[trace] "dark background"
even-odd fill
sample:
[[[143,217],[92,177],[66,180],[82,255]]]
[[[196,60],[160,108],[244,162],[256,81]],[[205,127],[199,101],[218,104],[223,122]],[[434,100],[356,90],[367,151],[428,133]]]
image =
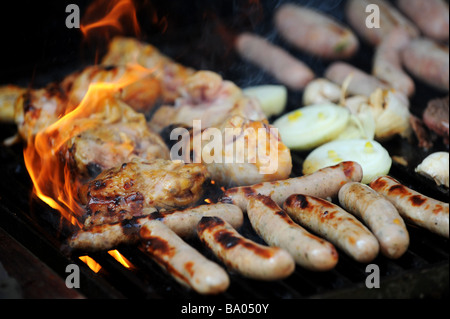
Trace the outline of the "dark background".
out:
[[[243,85],[275,81],[270,77],[252,66],[240,63],[232,48],[233,37],[237,32],[248,30],[261,34],[275,43],[286,46],[278,37],[272,25],[272,13],[283,1],[271,1],[240,0],[216,1],[202,0],[190,1],[180,0],[162,1],[156,0],[148,1],[135,1],[141,32],[139,38],[155,45],[166,54],[187,65],[200,69],[212,69]],[[65,25],[65,19],[70,14],[65,12],[66,6],[71,3],[78,4],[82,18],[91,1],[86,0],[32,1],[26,0],[3,3],[0,12],[0,29],[3,57],[0,62],[0,84],[13,83],[25,84],[32,80],[35,85],[41,85],[55,78],[59,78],[72,69],[88,64],[95,63],[95,57],[103,52],[106,39],[101,37],[86,40],[79,29],[68,29]],[[316,7],[342,20],[343,14],[340,5],[344,1],[323,1],[309,0],[297,2]],[[298,52],[292,52],[317,70],[325,68],[321,61]],[[110,33],[114,35],[114,30],[109,28]],[[133,35],[131,31],[127,35]]]
[[[213,70],[242,87],[260,84],[277,83],[274,78],[257,67],[240,59],[233,50],[233,39],[236,34],[243,31],[250,31],[262,35],[275,44],[279,45],[310,66],[319,78],[331,61],[325,61],[298,51],[280,38],[273,26],[273,12],[281,4],[288,1],[316,8],[346,24],[343,12],[345,0],[213,0],[134,0],[141,32],[137,37],[141,40],[153,44],[165,54],[186,65],[199,69]],[[24,86],[40,87],[52,81],[59,80],[72,71],[94,63],[99,60],[105,51],[108,39],[117,33],[111,28],[104,29],[95,36],[86,40],[79,29],[68,29],[65,24],[66,17],[70,14],[65,12],[67,4],[73,3],[79,5],[81,20],[85,15],[86,10],[93,0],[66,0],[34,1],[5,1],[0,8],[0,33],[2,58],[0,60],[0,85],[12,83]],[[446,95],[417,81],[416,93],[411,100],[411,111],[420,117],[429,99]],[[359,53],[348,62],[370,73],[372,62],[373,48],[360,39]],[[301,92],[289,91],[288,110],[301,106]],[[130,28],[126,28],[125,35],[135,36]]]

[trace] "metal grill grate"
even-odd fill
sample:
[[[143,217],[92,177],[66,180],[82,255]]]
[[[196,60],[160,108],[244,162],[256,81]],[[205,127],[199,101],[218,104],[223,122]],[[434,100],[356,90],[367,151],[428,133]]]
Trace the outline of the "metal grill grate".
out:
[[[80,266],[82,275],[80,291],[87,297],[99,298],[206,298],[179,285],[143,252],[137,246],[128,246],[118,247],[119,252],[132,263],[133,267],[128,270],[106,252],[88,254],[103,267],[97,274],[91,271],[78,257],[64,251],[64,241],[70,230],[56,212],[31,195],[31,184],[24,166],[20,147],[6,148],[2,146],[0,150],[2,165],[0,172],[0,211],[0,226],[64,279],[67,275],[64,268],[69,264],[74,263]],[[365,264],[357,263],[341,252],[338,264],[335,269],[324,273],[316,273],[298,267],[291,276],[283,280],[272,282],[265,282],[244,278],[236,274],[230,273],[231,285],[223,295],[208,298],[225,298],[236,299],[249,297],[273,299],[312,298],[351,298],[368,297],[401,298],[436,297],[448,296],[449,247],[448,240],[413,226],[408,226],[410,233],[411,243],[407,252],[399,260],[390,260],[380,255],[372,263],[378,265],[381,273],[381,289],[368,289],[365,284],[367,276]],[[256,241],[262,242],[246,219],[240,233]],[[214,259],[211,253],[203,248],[198,241],[192,239],[190,243],[208,257]]]

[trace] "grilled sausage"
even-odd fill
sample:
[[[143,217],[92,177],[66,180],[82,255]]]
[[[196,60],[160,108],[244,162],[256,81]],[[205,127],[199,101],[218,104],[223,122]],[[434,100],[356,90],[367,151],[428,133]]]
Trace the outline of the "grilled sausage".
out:
[[[350,95],[359,95],[370,96],[377,88],[386,89],[389,87],[387,85],[379,80],[375,77],[347,63],[343,62],[335,62],[330,65],[326,69],[324,74],[327,79],[341,86],[342,86],[347,79],[351,77],[350,83],[348,84],[347,91]]]
[[[449,92],[449,49],[447,45],[441,45],[427,38],[418,38],[409,42],[404,48],[401,55],[403,64],[407,70],[414,76],[427,84],[445,92]]]
[[[242,58],[258,66],[273,76],[284,85],[294,90],[302,90],[315,76],[314,72],[305,64],[291,55],[283,49],[269,42],[265,39],[257,35],[249,33],[243,33],[238,36],[235,45],[237,51]]]
[[[360,182],[362,179],[362,167],[356,162],[346,161],[348,162],[342,162],[336,165],[324,168],[310,174],[284,180],[272,182],[265,182],[249,186],[230,188],[225,192],[220,201],[226,203],[232,203],[238,206],[244,211],[247,209],[247,204],[250,197],[260,194],[270,196],[278,205],[282,205],[288,196],[298,193],[316,196],[321,198],[336,197],[340,188],[346,183],[352,181]]]
[[[155,220],[146,222],[140,229],[140,237],[143,249],[153,260],[172,276],[176,281],[185,286],[193,289],[200,294],[217,294],[225,291],[229,285],[229,277],[225,270],[215,263],[209,260],[185,242],[176,234],[160,221]]]
[[[248,205],[247,211],[249,219],[253,228],[269,245],[281,247],[289,252],[293,257],[297,264],[307,269],[315,271],[326,271],[334,268],[338,261],[338,254],[334,246],[330,243],[310,233],[302,227],[294,222],[270,197],[262,195],[257,195],[250,198]]]
[[[354,55],[358,49],[359,43],[357,38],[350,29],[345,27],[330,16],[309,8],[289,3],[280,6],[275,13],[274,19],[276,28],[283,38],[301,50],[320,57],[328,59],[343,59],[348,58]]]
[[[379,249],[379,243],[373,234],[359,221],[353,216],[338,206],[328,201],[318,198],[306,195],[294,194],[289,197],[284,204],[284,208],[292,219],[334,244],[355,260],[362,263],[366,263],[371,261],[378,255]]]
[[[410,37],[404,29],[397,28],[384,38],[376,48],[373,63],[372,74],[380,80],[388,84],[393,88],[403,93],[407,96],[412,96],[415,90],[415,86],[414,82],[408,74],[403,70],[401,56],[401,51],[410,42]]]
[[[405,224],[397,210],[392,203],[365,184],[353,182],[345,184],[340,190],[338,196],[339,202],[344,209],[359,218],[362,219],[379,241],[381,253],[389,258],[396,259],[402,256],[406,251],[409,245],[409,235]]]
[[[395,179],[389,176],[382,176],[368,184],[374,190],[383,195],[395,206],[400,214],[406,221],[429,230],[437,234],[449,238],[449,204],[434,199],[424,195],[405,186]]]
[[[449,37],[449,9],[448,2],[441,0],[429,0],[425,1],[421,0],[397,0],[396,4],[400,10],[416,24],[423,34],[437,41],[448,41]]]
[[[228,268],[247,277],[260,280],[279,280],[288,277],[295,269],[295,262],[289,253],[278,247],[270,247],[262,245],[243,237],[228,223],[219,217],[211,216],[201,218],[197,228],[198,236],[204,245],[208,247]]]
[[[196,226],[203,216],[218,216],[236,228],[239,228],[243,222],[243,214],[240,208],[231,204],[215,203],[217,204],[201,205],[181,210],[162,212],[154,212],[142,217],[135,218],[112,224],[106,224],[95,226],[87,230],[80,230],[69,239],[68,245],[73,249],[92,251],[105,250],[110,249],[120,244],[129,244],[136,243],[139,239],[139,231],[142,225],[148,221],[157,219],[166,225],[179,236],[185,238],[189,238],[195,236],[196,232]]]
[[[392,32],[396,28],[402,28],[408,32],[411,37],[416,37],[420,34],[418,28],[393,6],[388,1],[382,0],[350,0],[346,2],[345,13],[348,22],[352,27],[365,41],[374,46],[378,45],[382,39]],[[366,25],[368,19],[370,23],[377,22],[372,20],[370,14],[377,15],[369,9],[375,5],[379,10],[379,25],[376,26]]]

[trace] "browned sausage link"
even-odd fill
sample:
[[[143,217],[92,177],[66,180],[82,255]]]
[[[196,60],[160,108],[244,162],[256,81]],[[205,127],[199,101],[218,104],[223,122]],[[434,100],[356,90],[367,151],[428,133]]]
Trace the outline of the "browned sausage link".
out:
[[[367,42],[375,46],[379,44],[384,37],[385,37],[396,28],[402,28],[408,32],[412,38],[419,35],[419,31],[415,25],[410,21],[398,10],[387,1],[383,0],[349,0],[346,2],[345,13],[348,22],[357,33]],[[365,23],[369,20],[370,24],[376,21],[379,16],[379,26],[369,26]],[[379,10],[379,14],[377,16],[370,6],[375,6]],[[368,15],[372,13],[372,17]],[[367,8],[370,11],[366,12]]]
[[[295,194],[304,194],[311,195],[322,198],[336,197],[340,188],[347,182],[355,181],[360,182],[362,179],[362,168],[358,163],[350,161],[346,161],[333,166],[323,168],[311,174],[279,181],[259,183],[251,186],[237,187],[229,189],[226,191],[221,199],[222,202],[228,203],[232,203],[240,207],[244,212],[247,208],[248,199],[252,196],[258,194],[270,196],[278,205],[282,205],[288,196]]]
[[[438,41],[448,41],[449,37],[449,9],[448,2],[441,0],[429,0],[425,1],[421,0],[397,0],[397,5],[401,11],[415,23],[423,33],[425,35]]]
[[[89,230],[78,230],[72,237],[68,239],[68,246],[72,249],[86,251],[98,251],[111,249],[121,244],[131,244],[136,243],[139,239],[138,235],[140,227],[147,221],[151,219],[147,216],[139,218],[134,218],[113,224],[108,224],[98,225],[88,229]]]
[[[201,294],[215,294],[223,292],[229,287],[229,278],[227,273],[217,264],[209,260],[185,242],[176,234],[160,221],[154,220],[146,223],[140,228],[140,235],[143,250],[157,263],[175,279],[181,284],[191,288]]]
[[[415,85],[412,79],[403,69],[401,57],[401,51],[410,42],[410,37],[404,29],[397,28],[384,38],[376,48],[373,63],[372,71],[373,75],[393,88],[403,93],[408,96],[412,96],[415,90]]]
[[[359,46],[358,40],[351,30],[345,27],[330,16],[315,10],[295,4],[288,3],[280,6],[275,13],[274,19],[277,29],[284,38],[299,49],[309,53],[323,58],[332,59],[341,59],[348,58],[355,54]]]
[[[272,246],[281,247],[290,253],[298,265],[310,270],[317,271],[327,271],[335,267],[338,261],[338,255],[334,246],[330,243],[310,233],[302,227],[294,222],[270,197],[262,195],[257,195],[250,198],[247,210],[249,219],[252,226],[265,242]]]
[[[250,278],[262,280],[279,280],[288,277],[295,269],[295,262],[289,253],[280,248],[261,245],[242,236],[228,223],[218,217],[213,216],[202,218],[198,225],[197,230],[199,238],[228,268],[238,273]]]
[[[341,86],[343,85],[346,80],[350,77],[350,81],[347,88],[347,92],[351,95],[361,95],[370,96],[375,90],[379,88],[383,89],[387,89],[388,85],[382,82],[375,77],[347,63],[343,62],[333,62],[325,71],[325,77],[329,80]]]
[[[374,190],[383,195],[395,206],[402,217],[411,223],[422,227],[447,238],[449,237],[449,204],[434,199],[424,195],[405,186],[390,176],[381,176],[369,184]]]
[[[180,210],[161,212],[155,212],[143,217],[134,218],[113,224],[107,224],[95,226],[87,230],[81,230],[74,234],[68,241],[69,247],[80,250],[90,251],[94,251],[110,249],[120,244],[129,244],[136,243],[139,239],[138,235],[140,227],[147,221],[156,219],[161,221],[165,224],[181,237],[188,238],[196,235],[196,226],[203,216],[217,216],[230,223],[233,227],[238,228],[243,224],[243,214],[240,208],[231,204],[216,203],[208,205],[201,205]]]
[[[291,55],[282,48],[270,43],[265,39],[257,35],[249,33],[243,33],[237,37],[235,48],[242,58],[260,67],[273,76],[283,84],[294,90],[302,90],[315,76],[314,72],[305,64]]]
[[[196,226],[203,216],[216,216],[228,222],[233,227],[237,229],[242,226],[244,217],[242,211],[238,206],[231,204],[215,203],[208,205],[202,205],[182,210],[170,212],[154,213],[150,217],[160,220],[171,229],[180,236],[184,238],[188,238],[196,236]]]
[[[420,80],[436,88],[445,92],[449,92],[449,49],[447,45],[442,45],[426,38],[418,38],[409,42],[402,51],[402,61],[407,71]]]
[[[345,185],[341,188],[338,195],[341,206],[347,211],[353,214],[363,220],[377,238],[380,244],[381,253],[389,258],[395,259],[401,257],[406,251],[409,245],[409,235],[405,224],[402,218],[392,203],[365,184],[353,182]]]
[[[379,249],[379,245],[377,240],[373,234],[359,221],[353,216],[336,205],[328,201],[310,196],[296,194],[289,197],[286,201],[284,205],[285,210],[295,221],[331,242],[341,249],[347,254],[357,261],[365,263],[372,261],[378,255]]]

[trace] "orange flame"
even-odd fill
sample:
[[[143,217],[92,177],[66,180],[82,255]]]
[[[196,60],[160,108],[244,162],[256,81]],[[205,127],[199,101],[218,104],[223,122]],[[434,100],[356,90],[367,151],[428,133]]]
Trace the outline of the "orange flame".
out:
[[[151,70],[138,65],[133,65],[134,72],[128,72],[118,81],[110,83],[97,83],[91,84],[81,103],[73,109],[67,109],[65,114],[56,122],[39,132],[28,142],[24,151],[24,161],[34,186],[34,192],[39,198],[51,207],[59,211],[63,217],[76,226],[81,227],[81,217],[84,213],[84,209],[79,205],[78,192],[82,182],[72,173],[67,159],[61,150],[64,145],[72,138],[93,127],[100,125],[105,125],[123,116],[124,106],[118,102],[117,95],[121,89],[150,74]]]
[[[88,256],[79,256],[79,259],[85,263],[93,272],[98,273],[101,269],[103,267],[92,258]]]
[[[129,269],[133,269],[134,267],[132,263],[127,259],[117,250],[111,250],[107,252],[117,261],[121,264],[126,268]]]
[[[102,28],[108,38],[112,29],[113,29],[120,34],[125,34],[125,25],[131,23],[132,32],[134,36],[140,36],[140,30],[136,14],[136,10],[133,1],[129,0],[96,0],[87,9],[80,27],[83,34],[86,37],[94,30]],[[97,18],[103,14],[104,12],[104,17]],[[96,32],[98,35],[98,30]]]

